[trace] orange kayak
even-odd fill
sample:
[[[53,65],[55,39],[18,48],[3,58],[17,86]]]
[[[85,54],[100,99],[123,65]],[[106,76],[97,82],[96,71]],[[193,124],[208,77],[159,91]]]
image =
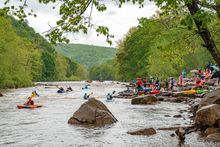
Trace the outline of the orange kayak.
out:
[[[19,109],[28,108],[26,109],[31,109],[38,108],[43,106],[43,104],[39,104],[29,105],[20,104],[22,105],[17,105],[17,108]]]

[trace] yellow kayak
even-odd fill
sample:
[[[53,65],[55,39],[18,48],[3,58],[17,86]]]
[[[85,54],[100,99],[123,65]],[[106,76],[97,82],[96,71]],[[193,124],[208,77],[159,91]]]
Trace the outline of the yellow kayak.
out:
[[[197,92],[197,90],[186,90],[188,91],[183,91],[184,94],[196,94]]]

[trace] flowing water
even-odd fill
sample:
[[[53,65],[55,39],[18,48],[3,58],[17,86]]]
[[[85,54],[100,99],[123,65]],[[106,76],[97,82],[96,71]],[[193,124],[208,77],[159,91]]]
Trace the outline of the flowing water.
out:
[[[110,82],[93,82],[89,88],[88,93],[93,92],[93,96],[100,100],[105,104],[118,120],[118,122],[109,126],[98,128],[86,128],[68,124],[67,121],[80,106],[84,101],[83,96],[85,92],[82,88],[87,83],[83,82],[67,82],[51,83],[62,85],[66,90],[66,86],[70,86],[75,90],[72,92],[60,94],[56,93],[58,89],[55,87],[51,87],[39,86],[26,88],[12,89],[5,93],[5,96],[0,98],[0,146],[5,147],[11,146],[16,147],[32,147],[36,146],[51,147],[66,147],[70,146],[79,147],[113,147],[111,146],[124,147],[174,147],[180,146],[189,147],[212,147],[220,145],[204,141],[197,133],[192,133],[186,136],[185,144],[180,144],[177,138],[169,135],[175,131],[161,131],[157,130],[157,134],[150,136],[133,136],[126,133],[128,131],[136,129],[152,127],[156,129],[162,127],[168,127],[189,125],[190,121],[187,117],[188,114],[184,114],[184,118],[174,118],[173,115],[179,114],[179,110],[186,110],[187,106],[183,104],[171,103],[162,103],[155,105],[139,106],[141,105],[132,105],[129,99],[116,99],[112,102],[106,102],[105,99],[107,93],[111,93],[114,89],[117,92],[127,89],[123,85]],[[44,104],[43,107],[35,109],[17,109],[16,104],[23,104],[34,89],[40,94],[40,97],[34,98],[35,102]],[[172,117],[165,117],[165,115],[169,115]]]

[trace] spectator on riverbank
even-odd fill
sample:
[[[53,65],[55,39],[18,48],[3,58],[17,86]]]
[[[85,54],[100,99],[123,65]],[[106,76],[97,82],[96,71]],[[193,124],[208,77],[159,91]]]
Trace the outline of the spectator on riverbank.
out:
[[[184,84],[183,76],[184,75],[180,74],[178,80],[178,85],[182,87]]]
[[[175,83],[175,82],[174,78],[171,78],[171,83],[170,81],[171,85],[170,89],[173,90]]]

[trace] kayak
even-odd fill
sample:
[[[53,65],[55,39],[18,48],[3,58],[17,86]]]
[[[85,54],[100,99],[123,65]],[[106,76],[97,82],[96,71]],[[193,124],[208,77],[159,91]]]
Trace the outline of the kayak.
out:
[[[196,94],[197,92],[197,90],[186,90],[188,91],[183,91],[184,94]]]
[[[57,93],[65,93],[65,91],[63,90],[58,90]]]
[[[17,105],[17,108],[19,109],[28,108],[26,109],[31,109],[38,108],[43,106],[43,104],[39,104],[29,105],[20,104],[22,105]]]
[[[115,100],[113,99],[109,100],[111,99],[109,99],[104,100],[107,102],[113,102]]]
[[[160,90],[153,90],[149,93],[151,94],[155,94],[160,93]]]
[[[208,92],[208,90],[204,89],[200,89],[202,90],[198,90],[197,93],[198,94],[202,94]]]
[[[160,94],[168,94],[172,92],[166,91],[160,91]]]

